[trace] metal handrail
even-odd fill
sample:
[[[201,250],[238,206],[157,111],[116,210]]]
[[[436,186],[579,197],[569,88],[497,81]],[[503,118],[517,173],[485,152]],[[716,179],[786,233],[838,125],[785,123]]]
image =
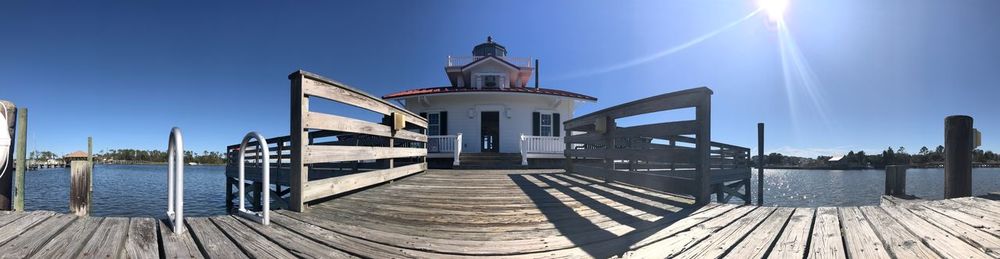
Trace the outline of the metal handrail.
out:
[[[183,178],[183,171],[184,167],[183,156],[183,140],[180,128],[174,127],[169,134],[168,146],[168,207],[166,213],[171,222],[174,233],[183,233],[185,229],[183,221]]]
[[[238,165],[239,169],[239,179],[238,183],[239,189],[239,204],[238,215],[255,221],[264,225],[269,225],[270,197],[270,181],[269,177],[270,159],[270,153],[268,145],[265,138],[260,134],[256,132],[249,132],[243,139],[239,149],[238,157],[239,161]],[[263,193],[262,208],[262,212],[256,212],[250,211],[245,208],[245,154],[246,148],[251,139],[256,139],[259,146],[258,151],[262,151],[262,155],[257,157],[262,161],[262,177],[264,189]]]

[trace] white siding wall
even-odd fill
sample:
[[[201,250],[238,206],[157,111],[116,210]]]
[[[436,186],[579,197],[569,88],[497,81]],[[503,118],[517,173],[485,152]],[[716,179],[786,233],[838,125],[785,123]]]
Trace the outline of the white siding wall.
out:
[[[456,93],[451,94],[426,96],[429,106],[415,98],[406,98],[405,103],[405,108],[416,113],[448,111],[448,134],[453,135],[457,133],[463,133],[463,152],[476,153],[481,151],[480,125],[481,121],[480,114],[484,111],[500,111],[500,153],[518,153],[520,134],[530,135],[532,131],[532,112],[553,112],[560,113],[561,122],[573,118],[574,103],[573,99],[561,97],[534,94],[512,93]],[[469,116],[469,109],[473,110],[473,116]],[[507,108],[510,113],[508,117]]]

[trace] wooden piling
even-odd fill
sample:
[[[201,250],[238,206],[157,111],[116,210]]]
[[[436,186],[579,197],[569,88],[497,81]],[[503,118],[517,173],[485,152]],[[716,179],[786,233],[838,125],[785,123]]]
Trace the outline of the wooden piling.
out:
[[[27,131],[27,108],[20,108],[17,114],[17,132],[19,133],[16,142],[16,166],[14,183],[15,187],[14,202],[13,206],[15,211],[24,211],[24,176],[27,165],[26,153]]]
[[[88,202],[92,200],[93,182],[93,173],[92,175],[94,165],[93,160],[93,144],[92,137],[88,136],[88,161],[90,168],[90,172],[92,172],[88,174],[88,180],[87,197],[86,199]],[[91,206],[87,206],[87,215],[91,214],[90,213]]]
[[[763,201],[764,179],[763,181],[764,173],[764,167],[765,163],[764,154],[764,123],[757,123],[758,133],[758,189],[757,194],[758,206],[763,206]]]
[[[14,157],[15,145],[11,145],[8,150],[7,163],[0,170],[4,172],[0,177],[0,210],[13,210],[13,190],[14,166],[15,162]],[[6,110],[0,112],[4,112],[10,117],[7,118],[7,124],[0,126],[7,127],[11,140],[16,140],[16,116],[17,110],[13,103],[5,100],[0,100],[6,107]]]
[[[971,174],[972,164],[973,138],[972,134],[973,130],[973,118],[968,116],[960,115],[946,117],[945,122],[945,169],[944,198],[954,198],[971,196],[971,187],[972,179]]]
[[[886,167],[885,174],[885,195],[898,196],[906,196],[906,172],[909,166],[899,165],[890,165]]]
[[[89,197],[91,183],[90,181],[92,172],[91,169],[91,164],[87,161],[72,161],[71,166],[69,204],[69,208],[70,212],[78,216],[89,216],[91,204],[90,195]]]

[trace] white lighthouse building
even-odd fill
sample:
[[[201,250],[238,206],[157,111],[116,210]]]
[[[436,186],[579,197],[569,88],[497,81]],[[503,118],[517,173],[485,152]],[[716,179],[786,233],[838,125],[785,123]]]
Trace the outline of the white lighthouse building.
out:
[[[430,137],[428,144],[429,157],[453,159],[454,165],[459,165],[462,157],[518,157],[526,166],[530,158],[562,158],[563,145],[561,123],[572,118],[576,102],[595,102],[597,98],[568,91],[537,87],[537,79],[534,86],[527,86],[536,69],[530,58],[508,57],[506,48],[487,37],[487,42],[474,46],[471,57],[448,57],[445,70],[450,82],[448,86],[413,89],[385,95],[383,99],[399,101],[407,109],[426,117],[429,122],[428,133]]]

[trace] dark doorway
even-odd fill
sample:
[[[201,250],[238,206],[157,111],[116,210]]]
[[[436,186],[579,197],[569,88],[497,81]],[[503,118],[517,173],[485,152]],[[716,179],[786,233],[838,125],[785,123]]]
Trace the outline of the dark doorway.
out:
[[[499,112],[495,111],[485,111],[481,113],[481,152],[488,152],[495,153],[499,152]]]

